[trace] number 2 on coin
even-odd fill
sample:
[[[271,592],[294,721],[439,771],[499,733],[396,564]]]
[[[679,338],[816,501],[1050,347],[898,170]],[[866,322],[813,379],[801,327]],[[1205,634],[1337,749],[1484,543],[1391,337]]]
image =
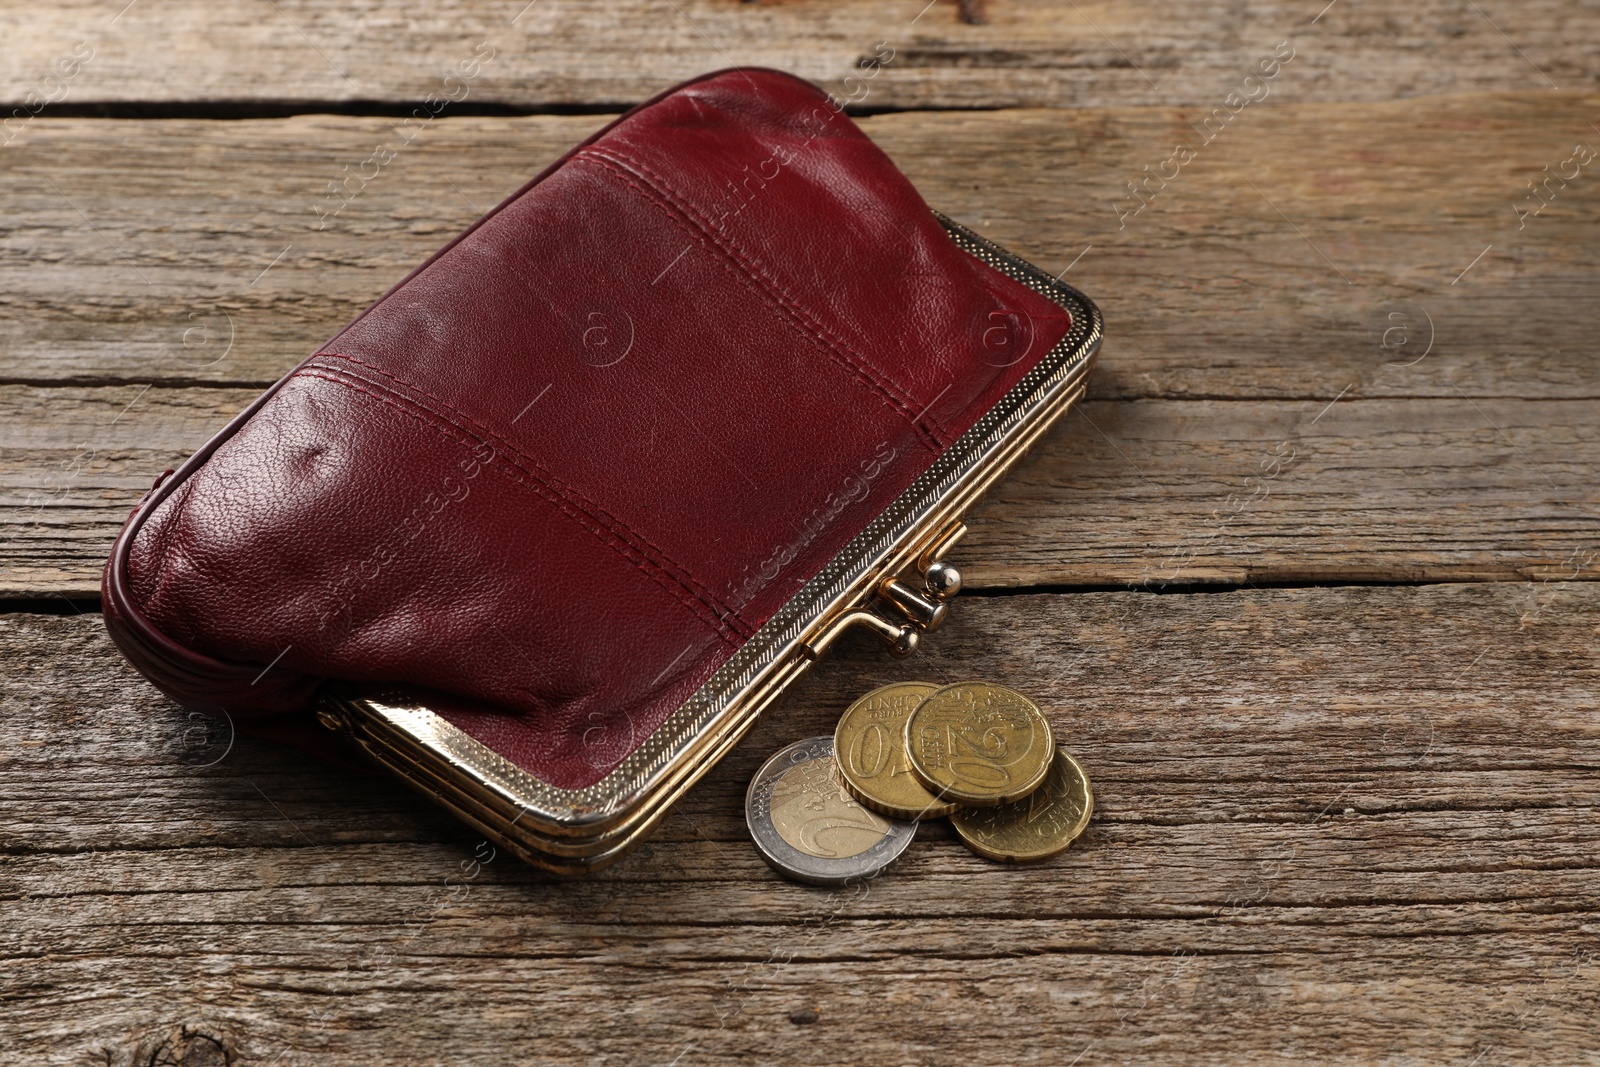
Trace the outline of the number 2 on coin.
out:
[[[984,731],[979,741],[967,738],[955,723],[946,726],[947,750],[950,754],[946,762],[951,773],[963,781],[979,787],[1005,786],[1011,782],[1011,775],[1007,769],[994,763],[1007,755],[1006,739],[993,730]]]

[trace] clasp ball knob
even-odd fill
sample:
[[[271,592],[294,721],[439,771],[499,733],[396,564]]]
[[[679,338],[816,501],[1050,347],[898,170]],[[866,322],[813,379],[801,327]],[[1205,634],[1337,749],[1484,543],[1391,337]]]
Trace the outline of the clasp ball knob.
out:
[[[959,593],[962,587],[962,577],[960,572],[955,566],[943,561],[935,561],[928,568],[924,576],[924,584],[931,595],[940,600],[948,599]]]

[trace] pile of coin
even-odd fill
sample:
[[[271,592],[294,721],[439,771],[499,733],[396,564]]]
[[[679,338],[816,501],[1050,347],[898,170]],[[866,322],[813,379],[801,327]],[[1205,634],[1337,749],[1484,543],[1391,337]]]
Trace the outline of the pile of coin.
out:
[[[874,876],[906,850],[922,819],[948,815],[956,834],[975,854],[1008,863],[1040,860],[1062,853],[1086,828],[1093,809],[1093,792],[1081,765],[1056,742],[1048,721],[1032,700],[1011,688],[987,682],[971,681],[944,686],[915,682],[897,683],[874,690],[854,702],[840,719],[834,736],[807,739],[783,748],[761,767],[747,791],[746,816],[753,837],[765,860],[783,875],[814,884],[842,885]]]

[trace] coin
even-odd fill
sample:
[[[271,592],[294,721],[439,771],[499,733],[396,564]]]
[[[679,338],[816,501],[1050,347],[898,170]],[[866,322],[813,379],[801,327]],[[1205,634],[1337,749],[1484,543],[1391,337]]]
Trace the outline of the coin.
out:
[[[746,798],[747,824],[760,853],[777,872],[798,880],[820,885],[842,885],[870,878],[892,863],[906,848],[918,829],[915,821],[886,818],[865,808],[844,788],[834,757],[834,738],[816,737],[786,746],[766,761],[752,780]]]
[[[962,808],[952,815],[951,822],[959,837],[973,851],[986,858],[1009,862],[1025,862],[1045,859],[1066,850],[1088,825],[1093,809],[1093,791],[1084,770],[1069,753],[1058,747],[1043,785],[1020,801],[989,808]]]
[[[1020,799],[1036,789],[1048,771],[1055,748],[1050,726],[1040,709],[1024,695],[1006,687],[973,680],[946,686],[929,695],[907,718],[905,735],[910,765],[915,775],[933,794],[943,799],[973,806],[992,806]]]
[[[888,685],[872,691],[855,701],[839,720],[835,735],[836,757],[846,788],[865,806],[880,813],[903,819],[917,819],[947,815],[958,806],[953,802],[940,800],[931,794],[911,771],[905,747],[905,720],[921,701],[940,687],[929,683],[909,682]]]

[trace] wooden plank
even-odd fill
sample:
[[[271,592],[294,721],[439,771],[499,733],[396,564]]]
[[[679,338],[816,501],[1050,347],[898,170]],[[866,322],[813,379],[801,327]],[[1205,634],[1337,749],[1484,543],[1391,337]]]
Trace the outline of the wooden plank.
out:
[[[1331,398],[1347,388],[1362,396],[1596,396],[1589,359],[1600,310],[1590,298],[1600,258],[1600,183],[1579,176],[1523,226],[1514,209],[1544,167],[1560,168],[1576,143],[1594,141],[1595,94],[1474,95],[1362,106],[1265,103],[1245,110],[1209,145],[1193,129],[1206,115],[1189,109],[1137,108],[882,115],[863,122],[936,206],[1078,285],[1103,305],[1110,335],[1092,396]],[[393,119],[305,116],[262,122],[36,120],[5,153],[0,192],[0,372],[6,381],[268,385],[461,228],[606,120],[602,117],[439,118],[335,216],[325,188],[392,135]],[[1180,140],[1198,155],[1134,217],[1126,183],[1164,165]]]
[[[1600,551],[1600,489],[1593,472],[1600,463],[1600,400],[1533,401],[1445,396],[1438,399],[1267,401],[1091,401],[1065,420],[972,516],[969,536],[954,556],[975,591],[999,587],[1127,584],[1159,589],[1173,584],[1594,578]],[[159,472],[177,464],[254,397],[254,390],[123,387],[0,386],[0,597],[97,596],[100,566],[127,513]]]
[[[1116,405],[1087,407],[981,514],[966,555],[975,585],[1507,578],[1556,572],[1594,546],[1592,341],[1600,308],[1590,297],[1599,244],[1594,185],[1577,180],[1520,230],[1510,197],[1556,146],[1577,138],[1599,97],[1551,94],[1539,97],[1479,96],[1391,105],[1289,106],[1245,117],[1121,230],[1111,200],[1135,159],[1157,159],[1182,114],[1164,109],[878,116],[866,124],[936,203],[1052,269],[1061,264],[1106,310],[1110,336],[1090,396]],[[442,119],[324,230],[315,230],[315,176],[383,132],[383,120],[310,117],[251,123],[43,121],[8,152],[9,229],[0,249],[0,353],[6,369],[0,595],[93,594],[98,564],[123,515],[157,472],[182,458],[251,397],[508,188],[592,128],[596,118]],[[114,190],[101,177],[111,156],[120,170]],[[1192,397],[1180,408],[1145,401]]]
[[[828,84],[847,97],[861,88],[845,82],[865,56],[895,56],[861,102],[870,107],[1100,106],[1110,104],[1215,104],[1280,43],[1291,40],[1297,54],[1279,91],[1302,99],[1369,100],[1463,90],[1571,88],[1594,80],[1594,10],[1553,0],[1463,7],[1440,0],[1395,8],[1274,2],[1226,3],[1215,0],[1062,3],[997,0],[972,4],[987,20],[982,26],[962,22],[955,0],[880,0],[737,3],[727,0],[623,0],[597,8],[577,0],[482,0],[441,8],[420,2],[319,5],[310,0],[275,0],[268,8],[189,1],[120,4],[70,0],[41,10],[15,9],[0,16],[11,62],[0,82],[0,99],[16,104],[66,95],[63,103],[203,103],[238,106],[414,102],[451,89],[442,80],[475,54],[493,55],[470,83],[465,103],[518,108],[631,103],[703,71],[735,65],[776,66]],[[46,79],[79,40],[94,51],[73,76],[58,83]]]
[[[0,544],[0,597],[98,597],[98,571],[125,516],[159,474],[184,459],[255,397],[256,390],[200,388],[151,390],[145,386],[66,388],[0,386],[4,415],[0,417]]]
[[[1593,1019],[1600,874],[1593,849],[1600,762],[1592,640],[1600,621],[1600,588],[1582,583],[1247,591],[1184,597],[1121,593],[983,598],[967,603],[916,659],[895,664],[870,645],[851,641],[698,787],[641,853],[592,879],[560,884],[498,857],[467,878],[476,838],[387,779],[329,772],[286,750],[243,740],[211,767],[218,745],[122,666],[93,617],[0,616],[0,655],[25,671],[0,697],[0,771],[9,813],[0,831],[7,1011],[0,1013],[0,1043],[57,1062],[147,1063],[226,1050],[230,1062],[419,1061],[517,1058],[636,1062],[641,1041],[663,1062],[843,1061],[1084,1062],[1582,1062],[1600,1055]],[[742,788],[761,760],[783,742],[827,731],[851,696],[898,677],[1005,679],[1037,696],[1097,783],[1096,822],[1068,855],[1032,869],[987,865],[931,823],[898,867],[863,889],[837,894],[783,883],[759,862],[741,826]]]

